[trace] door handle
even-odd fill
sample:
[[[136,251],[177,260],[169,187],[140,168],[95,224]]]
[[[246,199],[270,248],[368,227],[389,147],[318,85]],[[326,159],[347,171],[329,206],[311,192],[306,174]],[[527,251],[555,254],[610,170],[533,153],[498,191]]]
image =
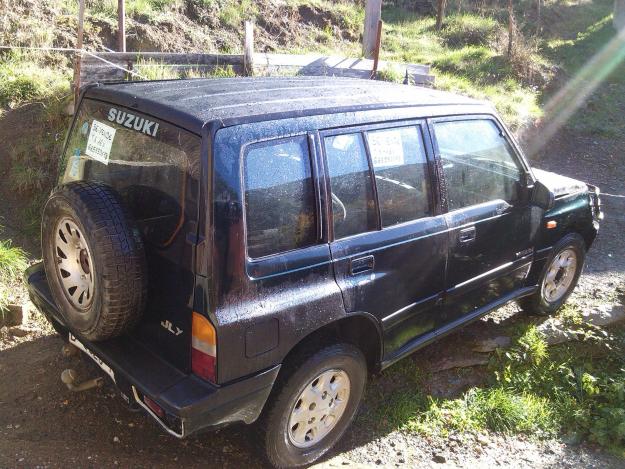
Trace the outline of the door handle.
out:
[[[374,255],[369,255],[360,258],[350,259],[350,274],[353,275],[371,271],[374,269]]]
[[[474,241],[476,238],[476,229],[474,225],[472,225],[459,231],[459,242],[462,243],[468,243]]]

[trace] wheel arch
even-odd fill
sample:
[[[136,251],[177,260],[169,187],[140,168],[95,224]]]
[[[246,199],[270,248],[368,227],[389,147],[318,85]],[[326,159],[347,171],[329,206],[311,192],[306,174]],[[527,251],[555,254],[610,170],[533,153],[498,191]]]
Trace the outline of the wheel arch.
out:
[[[358,347],[366,357],[369,372],[378,372],[382,357],[383,339],[381,327],[377,319],[369,313],[363,312],[357,312],[325,324],[301,338],[289,351],[283,359],[283,363],[287,363],[291,358],[300,354],[303,350],[327,345],[343,341]]]

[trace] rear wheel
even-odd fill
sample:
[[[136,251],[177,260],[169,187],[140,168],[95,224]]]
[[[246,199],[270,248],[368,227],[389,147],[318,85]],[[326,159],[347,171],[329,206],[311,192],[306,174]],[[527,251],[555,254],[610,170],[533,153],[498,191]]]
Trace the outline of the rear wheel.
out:
[[[275,467],[295,467],[311,463],[323,455],[339,440],[354,418],[363,394],[367,373],[366,361],[361,351],[351,344],[336,344],[324,348],[297,361],[284,370],[285,377],[277,390],[259,424],[261,428],[268,460]]]
[[[105,185],[89,182],[77,182],[62,186],[52,193],[44,208],[42,224],[42,249],[46,274],[52,295],[67,325],[89,340],[103,340],[120,335],[134,326],[143,312],[147,289],[146,261],[140,234],[113,189]]]
[[[585,254],[585,245],[582,237],[576,234],[569,234],[554,246],[552,254],[549,259],[540,281],[538,290],[533,295],[520,300],[519,304],[524,311],[531,314],[550,315],[557,311],[566,301],[576,286],[584,264]]]

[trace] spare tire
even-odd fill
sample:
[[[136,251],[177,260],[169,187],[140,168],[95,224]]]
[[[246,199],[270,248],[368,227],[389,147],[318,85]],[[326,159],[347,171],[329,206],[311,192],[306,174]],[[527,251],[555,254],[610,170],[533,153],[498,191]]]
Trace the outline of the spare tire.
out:
[[[68,326],[88,340],[103,340],[119,336],[133,327],[139,320],[144,310],[147,293],[147,272],[144,248],[139,231],[114,190],[106,185],[92,182],[73,182],[61,186],[52,193],[44,206],[42,224],[42,249],[46,274],[52,295]]]

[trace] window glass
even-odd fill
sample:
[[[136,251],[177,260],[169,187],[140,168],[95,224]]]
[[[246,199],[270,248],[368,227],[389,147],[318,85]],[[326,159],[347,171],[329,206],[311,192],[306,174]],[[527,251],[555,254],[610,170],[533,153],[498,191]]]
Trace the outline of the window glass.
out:
[[[363,138],[361,133],[334,136],[325,138],[325,147],[332,194],[332,208],[334,232],[335,238],[340,238],[375,229],[377,224],[371,177]]]
[[[255,258],[311,245],[316,242],[315,197],[308,146],[306,136],[264,143],[252,146],[248,151],[245,158],[245,194],[248,252],[249,256]]]
[[[147,244],[163,249],[177,243],[184,244],[185,222],[196,219],[199,173],[200,137],[160,120],[120,106],[88,100],[83,101],[74,125],[61,166],[63,183],[81,180],[97,181],[111,186],[122,198],[126,207],[137,222]]]
[[[449,211],[493,200],[502,199],[508,202],[514,202],[517,198],[518,185],[522,172],[510,146],[492,120],[468,120],[464,121],[438,122],[433,125],[441,157],[444,174],[446,181]]]
[[[367,136],[375,177],[382,222],[382,226],[386,227],[423,217],[429,215],[429,190],[427,162],[420,132],[416,126],[405,127],[372,131],[368,132]]]

